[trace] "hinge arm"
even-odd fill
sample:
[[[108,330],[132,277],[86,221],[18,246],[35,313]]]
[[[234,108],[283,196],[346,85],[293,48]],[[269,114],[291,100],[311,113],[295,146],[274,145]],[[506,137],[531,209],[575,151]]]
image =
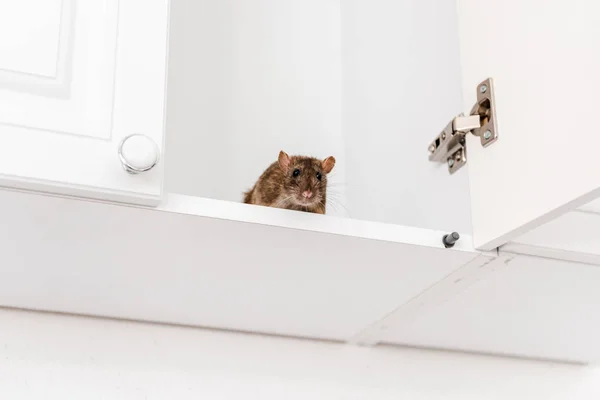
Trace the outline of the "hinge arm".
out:
[[[495,109],[493,93],[493,83],[491,78],[480,83],[477,87],[477,102],[471,110],[470,115],[466,116],[461,114],[450,121],[444,129],[428,147],[430,161],[437,162],[447,163],[451,175],[467,163],[466,151],[466,140],[465,136],[470,132],[474,135],[480,137],[481,145],[486,147],[495,142],[498,138],[496,126]]]

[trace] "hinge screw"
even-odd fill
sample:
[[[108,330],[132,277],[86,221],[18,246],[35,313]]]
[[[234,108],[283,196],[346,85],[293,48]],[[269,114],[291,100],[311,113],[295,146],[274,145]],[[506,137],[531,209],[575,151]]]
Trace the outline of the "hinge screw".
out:
[[[492,132],[490,130],[486,130],[483,135],[483,136],[485,140],[489,140],[492,136]]]
[[[435,149],[435,147],[432,143],[429,147],[429,149],[428,149],[430,153],[434,153]]]
[[[481,85],[479,89],[480,93],[486,93],[488,88],[487,85],[483,84],[485,85]]]
[[[451,159],[448,159],[448,164],[450,168],[452,168],[455,162],[453,158],[449,158]]]

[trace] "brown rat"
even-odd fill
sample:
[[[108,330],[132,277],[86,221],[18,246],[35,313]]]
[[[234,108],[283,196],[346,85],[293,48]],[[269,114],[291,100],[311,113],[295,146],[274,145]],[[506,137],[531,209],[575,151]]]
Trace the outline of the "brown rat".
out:
[[[252,189],[244,194],[244,203],[280,208],[316,213],[325,214],[326,208],[327,174],[331,172],[335,164],[335,157],[328,157],[324,160],[303,156],[290,156],[281,150],[278,160],[270,165],[262,174]]]

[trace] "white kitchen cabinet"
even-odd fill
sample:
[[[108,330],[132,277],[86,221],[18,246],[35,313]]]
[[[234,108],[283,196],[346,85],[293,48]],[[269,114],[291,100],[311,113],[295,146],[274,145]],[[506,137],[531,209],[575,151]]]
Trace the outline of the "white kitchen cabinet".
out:
[[[136,1],[103,0],[93,1],[61,0],[24,0],[16,2],[4,1],[0,5],[0,183],[5,186],[140,204],[158,204],[161,197],[162,179],[162,164],[143,175],[134,177],[125,173],[119,162],[118,149],[122,140],[133,134],[144,134],[150,141],[150,148],[163,149],[168,26],[168,0]],[[143,159],[148,149],[134,149],[132,156]]]
[[[555,4],[539,12],[517,2],[507,6],[460,3],[461,13],[451,2],[378,2],[352,1],[338,2],[304,2],[302,8],[263,0],[251,3],[202,1],[191,4],[173,3],[173,18],[181,23],[172,25],[170,99],[177,106],[169,108],[169,155],[166,188],[172,193],[239,201],[241,191],[250,185],[281,148],[323,156],[341,154],[334,178],[336,197],[346,205],[329,211],[355,218],[423,228],[471,233],[471,219],[476,248],[491,249],[507,242],[520,240],[521,235],[594,198],[599,181],[595,169],[572,163],[556,163],[556,154],[574,153],[563,140],[564,124],[575,124],[569,129],[587,133],[586,123],[571,118],[575,111],[557,113],[553,108],[571,106],[569,99],[591,97],[587,104],[595,104],[588,89],[596,84],[591,77],[584,83],[553,87],[554,95],[537,96],[557,79],[571,81],[570,66],[597,64],[593,44],[574,40],[582,34],[588,42],[595,38],[595,16],[593,3]],[[495,81],[499,141],[484,149],[469,134],[468,167],[449,177],[440,166],[427,162],[423,150],[453,116],[470,110],[475,101],[478,83],[489,76]],[[538,60],[556,58],[564,51],[547,43],[579,43],[569,51],[568,64],[550,63],[542,75]],[[495,15],[494,29],[483,36],[467,29],[479,29],[487,13]],[[201,55],[192,56],[186,37],[199,36],[193,48],[202,48]],[[543,130],[527,128],[552,115]],[[534,14],[538,31],[530,32],[528,13]],[[563,14],[571,17],[558,30],[554,23]],[[497,27],[510,19],[511,36]],[[528,60],[536,55],[530,66],[512,63],[512,59]],[[587,154],[576,161],[587,165],[592,154]],[[557,41],[557,34],[575,39]],[[306,21],[311,21],[311,32],[305,32]],[[515,110],[513,98],[519,98],[519,108]],[[588,182],[590,187],[581,189],[581,182]],[[513,14],[526,15],[515,20]],[[586,144],[585,152],[595,148]],[[592,136],[586,143],[596,143]]]
[[[327,223],[317,215],[295,216],[284,211],[177,196],[169,197],[167,205],[156,208],[139,208],[13,192],[1,192],[3,225],[11,228],[0,230],[0,243],[11,244],[3,248],[0,266],[0,303],[4,306],[258,332],[345,341],[461,266],[483,264],[494,258],[494,253],[481,254],[459,242],[453,250],[444,249],[439,240],[440,232],[331,217]]]
[[[496,250],[600,265],[599,207],[592,201],[600,195],[600,169],[591,167],[600,140],[589,127],[589,115],[594,115],[600,79],[592,72],[600,66],[597,4],[591,1],[552,2],[541,8],[534,0],[493,4],[474,0],[442,1],[291,0],[163,1],[44,2],[44,12],[27,19],[33,0],[14,7],[7,3],[2,18],[13,21],[14,35],[3,35],[0,84],[0,168],[2,186],[44,193],[1,191],[2,243],[11,243],[0,266],[0,304],[7,306],[376,344],[387,316],[421,313],[421,305],[454,299],[509,260]],[[239,204],[241,196],[282,149],[293,153],[338,158],[333,176],[327,217]],[[478,97],[492,94],[498,140],[484,149],[475,135],[466,134],[467,165],[450,176],[447,164],[428,161],[428,146],[456,115],[470,112]],[[462,236],[454,248],[444,249],[442,236],[456,230]],[[129,141],[120,160],[119,145],[131,134],[143,134],[148,143]],[[583,279],[588,267],[572,263],[572,280]],[[148,172],[127,173],[123,160],[132,168],[149,165]],[[449,347],[486,351],[481,347],[448,342]],[[485,91],[480,84],[490,77],[494,82]],[[503,352],[501,341],[488,351]],[[546,356],[571,358],[560,352]],[[165,93],[168,63],[168,101]]]
[[[583,0],[572,3],[552,2],[539,11],[533,2],[515,2],[498,5],[462,0],[455,4],[432,0],[425,2],[306,1],[244,1],[146,2],[107,0],[91,4],[70,0],[44,2],[29,0],[17,4],[5,3],[1,60],[0,101],[0,170],[3,186],[155,206],[170,193],[237,201],[282,147],[290,152],[338,157],[329,212],[360,219],[431,229],[472,233],[476,249],[491,250],[570,210],[592,201],[599,193],[599,169],[588,167],[598,140],[583,118],[574,115],[592,115],[595,105],[593,94],[600,83],[593,72],[600,59],[594,50],[598,23],[595,3]],[[484,149],[477,138],[467,134],[468,169],[451,176],[426,159],[427,145],[454,116],[472,109],[480,82],[493,78],[495,116],[499,141]],[[124,145],[136,161],[158,165],[141,174],[128,174],[119,159],[119,145],[131,134],[144,134],[149,143],[132,139]],[[165,106],[167,63],[171,67],[169,107]],[[169,8],[173,9],[169,61],[167,55]],[[579,141],[563,140],[566,131],[577,132]],[[170,144],[165,158],[163,140]],[[169,110],[165,135],[165,107]]]

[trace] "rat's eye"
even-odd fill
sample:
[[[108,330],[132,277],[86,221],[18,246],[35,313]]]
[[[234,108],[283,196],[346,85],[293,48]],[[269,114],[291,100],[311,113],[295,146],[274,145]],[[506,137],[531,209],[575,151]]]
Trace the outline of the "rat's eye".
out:
[[[293,172],[293,177],[298,177],[300,175],[300,171],[299,169],[295,169]]]
[[[319,181],[322,179],[322,174],[319,172],[317,172],[316,176]]]

